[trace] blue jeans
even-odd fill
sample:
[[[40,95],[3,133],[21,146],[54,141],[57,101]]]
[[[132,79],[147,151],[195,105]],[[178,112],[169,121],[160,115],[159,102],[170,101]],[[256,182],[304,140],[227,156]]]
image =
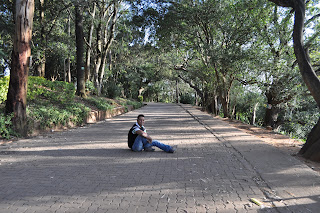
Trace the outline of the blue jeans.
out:
[[[172,149],[171,146],[163,144],[156,140],[152,140],[152,144],[148,143],[146,138],[139,135],[138,135],[132,147],[132,150],[138,152],[138,151],[142,151],[142,149],[148,148],[154,146],[155,146],[166,152],[168,152]]]

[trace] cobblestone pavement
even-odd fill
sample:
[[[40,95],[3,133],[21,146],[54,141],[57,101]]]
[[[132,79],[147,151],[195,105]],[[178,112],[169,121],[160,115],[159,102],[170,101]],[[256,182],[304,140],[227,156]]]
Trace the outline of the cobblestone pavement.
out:
[[[30,139],[26,139],[0,146],[0,213],[19,212],[66,212],[70,213],[89,212],[143,213],[148,212],[174,213],[209,212],[228,213],[239,212],[319,212],[320,207],[319,194],[320,176],[292,158],[267,145],[261,145],[257,139],[231,127],[227,124],[187,105],[163,104],[150,103],[145,107],[99,123],[68,131],[55,133]],[[127,146],[127,133],[139,113],[145,114],[147,131],[153,138],[170,145],[178,145],[178,151],[172,154],[164,152],[158,149],[154,152],[131,152]],[[250,201],[251,197],[263,202],[263,207],[259,206]]]

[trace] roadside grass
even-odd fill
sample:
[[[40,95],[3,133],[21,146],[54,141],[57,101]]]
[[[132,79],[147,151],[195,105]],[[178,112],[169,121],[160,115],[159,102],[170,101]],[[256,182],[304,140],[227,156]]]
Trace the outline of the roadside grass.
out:
[[[126,107],[131,104],[134,108],[138,108],[142,106],[141,102],[119,98],[114,100],[103,97],[89,96],[86,98],[80,98],[75,95],[76,90],[74,85],[70,83],[58,81],[50,81],[43,78],[30,76],[28,81],[27,102],[28,133],[32,135],[34,131],[48,130],[54,128],[66,128],[83,125],[87,116],[91,110],[101,110],[106,111],[121,106]],[[6,98],[9,82],[9,77],[4,77],[0,79],[0,138],[8,139],[14,136],[17,136],[13,129],[11,121],[12,115],[5,115],[4,112]]]

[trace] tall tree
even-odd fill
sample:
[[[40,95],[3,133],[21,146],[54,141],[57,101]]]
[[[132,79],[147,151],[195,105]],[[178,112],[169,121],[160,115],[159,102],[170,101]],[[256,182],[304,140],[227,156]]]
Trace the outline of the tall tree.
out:
[[[53,69],[46,69],[47,64],[48,65],[47,61],[50,56],[52,50],[50,47],[51,43],[59,33],[59,28],[61,28],[62,23],[66,13],[65,13],[72,5],[70,2],[66,3],[63,1],[53,1],[37,0],[35,3],[36,12],[35,17],[38,21],[34,25],[34,31],[33,29],[35,35],[33,39],[33,51],[37,53],[37,57],[35,57],[35,64],[34,62],[35,70],[35,74],[42,77],[50,78],[54,78],[53,73],[49,73]],[[67,39],[67,36],[60,36],[66,39]]]
[[[102,84],[103,79],[105,74],[105,70],[107,57],[114,39],[114,37],[118,15],[119,6],[121,1],[117,0],[113,1],[108,1],[104,0],[98,3],[97,6],[99,11],[98,24],[96,31],[96,56],[94,68],[94,83],[99,95],[101,94]]]
[[[15,32],[12,55],[10,79],[9,88],[7,98],[6,109],[6,113],[14,113],[13,124],[16,131],[25,137],[27,134],[27,128],[26,121],[27,123],[26,110],[27,84],[30,61],[31,49],[30,45],[32,36],[32,31],[34,11],[34,0],[16,0],[15,21]]]
[[[283,121],[278,118],[287,102],[291,100],[298,92],[297,88],[302,85],[298,83],[301,79],[299,72],[296,66],[294,66],[295,56],[290,42],[292,38],[292,21],[293,14],[289,11],[285,10],[281,10],[275,5],[271,3],[267,3],[261,13],[269,14],[263,19],[256,22],[257,36],[251,46],[250,45],[251,56],[246,63],[248,67],[247,72],[237,80],[245,85],[248,84],[257,84],[266,98],[267,104],[263,125],[275,129],[279,127]]]
[[[306,4],[304,0],[268,0],[275,3],[280,6],[293,8],[295,13],[294,24],[293,36],[294,50],[302,77],[308,88],[308,89],[315,100],[320,109],[320,80],[314,71],[309,59],[309,57],[304,45],[303,33],[305,20]],[[317,161],[320,161],[320,117],[317,124],[314,127],[308,136],[307,140],[305,144],[302,148],[299,153],[306,158]]]
[[[85,91],[85,79],[84,58],[83,59],[84,53],[84,43],[83,22],[83,6],[78,2],[76,3],[75,4],[75,12],[76,16],[75,20],[76,40],[76,45],[77,49],[76,51],[77,59],[77,63],[76,67],[77,71],[77,92],[76,92],[78,96],[84,97],[86,96]]]
[[[45,75],[45,65],[46,59],[45,52],[47,44],[46,40],[45,27],[45,0],[40,0],[39,3],[39,12],[40,36],[40,41],[43,42],[42,47],[43,48],[41,52],[39,50],[39,59],[38,57],[39,63],[37,67],[37,75],[41,77],[44,77]]]
[[[203,105],[208,109],[218,97],[225,117],[229,116],[230,92],[236,76],[243,71],[240,64],[247,58],[247,54],[253,35],[253,31],[255,27],[254,19],[249,16],[260,17],[258,13],[250,7],[246,1],[176,1],[165,16],[161,24],[165,40],[171,40],[175,47],[179,48],[181,47],[191,52],[195,52],[196,57],[192,60],[198,60],[203,63],[197,69],[193,69],[197,74],[202,73],[202,81],[204,85],[203,89],[208,90],[203,92],[205,101]],[[192,70],[185,66],[191,66],[184,61],[180,67],[186,70]],[[187,77],[193,76],[190,73]],[[172,38],[176,41],[175,43]]]
[[[91,16],[91,22],[86,43],[87,43],[86,57],[85,70],[85,81],[89,80],[90,78],[90,68],[91,60],[92,44],[93,34],[92,36],[94,29],[94,25],[96,10],[96,2],[93,2],[93,8],[91,13],[90,8],[91,7],[88,7],[89,13]]]

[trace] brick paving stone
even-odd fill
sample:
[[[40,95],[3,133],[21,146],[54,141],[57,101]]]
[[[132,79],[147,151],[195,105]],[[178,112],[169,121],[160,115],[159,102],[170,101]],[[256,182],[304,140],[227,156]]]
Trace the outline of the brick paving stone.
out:
[[[313,209],[314,205],[319,205],[319,193],[312,197],[299,197],[298,189],[302,189],[305,185],[292,185],[288,188],[278,187],[271,181],[281,182],[269,174],[264,174],[261,169],[262,164],[252,157],[254,153],[246,149],[248,142],[260,155],[264,154],[254,144],[260,145],[257,139],[237,131],[209,115],[186,105],[148,103],[145,107],[105,121],[75,129],[17,141],[0,147],[0,172],[1,176],[0,189],[0,213],[21,212],[44,212],[48,213],[67,212],[113,212],[143,213],[148,212],[170,213],[253,212],[304,212],[308,208]],[[136,120],[136,115],[145,113],[147,130],[153,138],[170,145],[178,145],[178,151],[172,154],[163,152],[157,148],[155,152],[133,152],[128,149],[126,140],[128,130]],[[266,200],[265,190],[275,190],[287,195],[283,201],[272,201],[278,208],[263,209],[249,201],[251,197]],[[296,161],[294,171],[301,169],[308,171]],[[319,177],[315,176],[313,183],[317,186]],[[265,152],[269,151],[269,146],[262,146]],[[287,163],[282,161],[278,168]],[[285,161],[292,158],[280,158]],[[305,177],[299,173],[301,179]],[[267,199],[268,204],[273,203]],[[280,153],[275,153],[276,158]]]

